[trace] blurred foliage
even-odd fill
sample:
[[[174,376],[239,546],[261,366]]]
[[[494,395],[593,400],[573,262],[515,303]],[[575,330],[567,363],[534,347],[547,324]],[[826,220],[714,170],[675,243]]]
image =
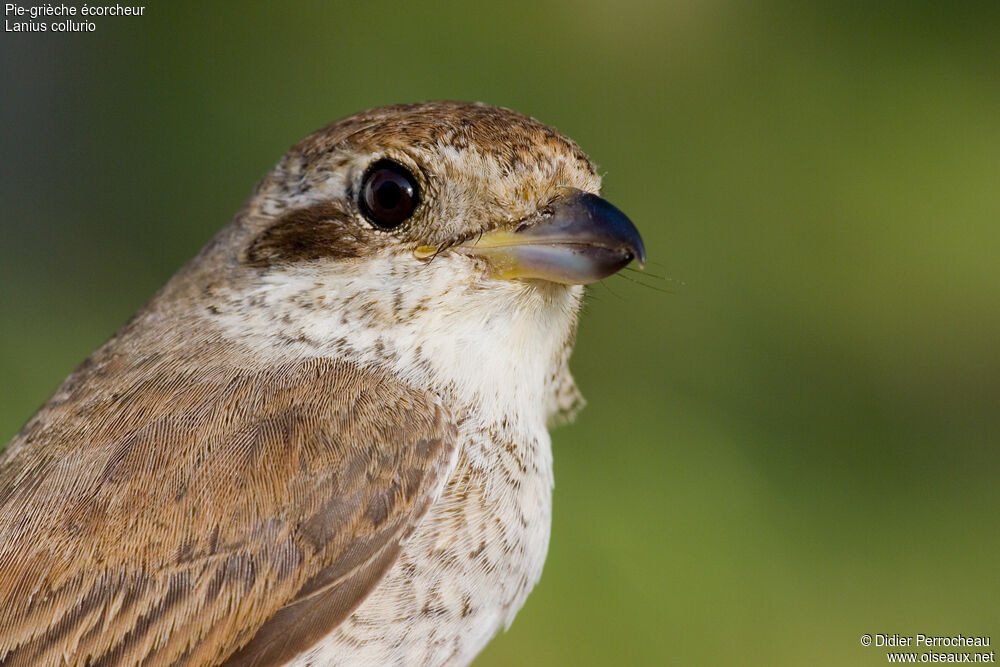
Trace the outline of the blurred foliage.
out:
[[[739,3],[720,0],[502,3],[155,3],[141,19],[102,19],[95,34],[4,35],[2,42],[0,312],[0,441],[10,437],[74,366],[107,337],[233,214],[261,175],[299,137],[343,114],[386,103],[440,98],[484,100],[532,114],[576,139],[605,171],[605,194],[643,230],[651,262],[645,274],[626,273],[594,287],[582,323],[573,367],[590,404],[575,424],[555,431],[556,485],[553,539],[544,577],[509,632],[495,640],[476,664],[883,664],[885,656],[858,643],[862,632],[991,634],[998,626],[1000,367],[1000,3]]]

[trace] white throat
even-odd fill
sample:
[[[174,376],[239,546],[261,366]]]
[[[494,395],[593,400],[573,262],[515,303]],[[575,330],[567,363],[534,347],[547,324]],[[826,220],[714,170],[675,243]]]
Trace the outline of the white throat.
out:
[[[567,390],[576,395],[566,364],[573,340],[582,287],[498,280],[483,276],[482,268],[462,257],[445,254],[426,263],[416,259],[385,256],[368,258],[332,269],[325,263],[303,264],[265,275],[247,297],[233,294],[221,318],[226,335],[273,355],[334,357],[388,369],[402,379],[451,397],[495,424],[508,419],[533,430],[564,408]]]

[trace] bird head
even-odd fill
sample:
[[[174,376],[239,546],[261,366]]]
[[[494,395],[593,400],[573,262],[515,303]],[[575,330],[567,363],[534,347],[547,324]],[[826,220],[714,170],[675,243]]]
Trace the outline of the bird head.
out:
[[[263,267],[306,261],[335,260],[344,268],[378,255],[393,255],[427,263],[445,253],[462,256],[485,280],[537,280],[567,285],[583,284],[604,278],[635,259],[644,262],[644,249],[637,230],[621,212],[597,196],[601,182],[592,163],[575,143],[535,120],[508,110],[481,104],[455,103],[428,103],[380,108],[354,115],[320,130],[293,147],[260,187],[254,201],[259,228],[245,248],[244,261]]]
[[[479,378],[494,384],[498,379],[540,386],[559,382],[572,344],[583,284],[606,278],[632,261],[645,261],[642,239],[626,216],[599,196],[600,178],[593,164],[575,143],[538,121],[509,110],[476,103],[432,102],[376,108],[335,122],[296,144],[264,179],[242,212],[205,252],[197,272],[214,285],[201,291],[222,300],[211,308],[232,315],[230,333],[241,338],[268,337],[272,350],[287,346],[393,365],[402,374],[429,367],[439,383],[455,387]]]

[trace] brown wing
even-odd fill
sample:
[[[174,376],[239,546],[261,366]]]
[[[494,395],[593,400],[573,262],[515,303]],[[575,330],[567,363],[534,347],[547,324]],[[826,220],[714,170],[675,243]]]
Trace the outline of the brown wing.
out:
[[[113,357],[99,368],[81,369],[23,430],[0,459],[0,665],[86,664],[97,665],[213,665],[233,655],[234,664],[275,664],[303,651],[347,616],[381,578],[443,484],[454,451],[455,429],[445,409],[429,394],[415,391],[382,374],[345,364],[318,360],[266,369],[237,369],[214,361],[181,370],[154,359],[117,371]],[[116,394],[106,377],[115,377]]]

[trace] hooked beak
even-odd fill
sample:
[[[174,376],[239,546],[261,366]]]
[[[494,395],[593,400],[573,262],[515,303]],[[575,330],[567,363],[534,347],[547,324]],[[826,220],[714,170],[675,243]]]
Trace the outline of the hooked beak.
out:
[[[630,220],[617,208],[598,195],[570,188],[566,193],[555,200],[535,217],[524,221],[513,230],[493,230],[473,241],[457,246],[456,250],[488,259],[496,277],[506,279],[537,279],[569,285],[592,283],[612,275],[635,259],[644,266],[645,250],[639,233]]]

